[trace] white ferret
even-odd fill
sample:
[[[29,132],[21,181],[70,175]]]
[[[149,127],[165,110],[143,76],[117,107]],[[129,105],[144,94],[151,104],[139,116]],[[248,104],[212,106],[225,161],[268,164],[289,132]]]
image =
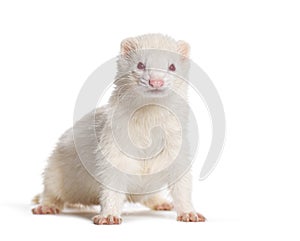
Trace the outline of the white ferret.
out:
[[[48,164],[44,172],[44,191],[36,197],[36,202],[40,204],[31,210],[35,214],[58,214],[66,204],[101,205],[101,212],[93,218],[94,224],[120,224],[122,208],[125,201],[138,202],[154,210],[170,210],[174,207],[177,213],[177,220],[187,222],[202,222],[206,219],[194,210],[191,200],[192,182],[189,167],[185,161],[189,153],[189,145],[182,131],[188,123],[188,111],[184,103],[187,99],[187,85],[186,80],[189,69],[189,45],[183,41],[176,41],[170,37],[159,34],[149,34],[123,40],[121,44],[121,52],[117,62],[118,72],[114,81],[115,87],[107,105],[97,109],[76,122],[74,126],[63,134],[49,159]],[[156,154],[146,158],[129,155],[120,146],[117,141],[123,144],[139,146],[142,151],[137,155],[148,155],[146,147],[162,147]],[[158,125],[164,132],[163,138],[154,138],[151,132]],[[171,204],[161,193],[168,189],[173,201]],[[114,120],[119,130],[117,137],[114,133],[112,119]],[[130,144],[125,136],[130,133]],[[175,115],[164,106],[176,111]],[[141,107],[136,109],[132,112],[133,105]],[[175,159],[179,161],[172,165]]]

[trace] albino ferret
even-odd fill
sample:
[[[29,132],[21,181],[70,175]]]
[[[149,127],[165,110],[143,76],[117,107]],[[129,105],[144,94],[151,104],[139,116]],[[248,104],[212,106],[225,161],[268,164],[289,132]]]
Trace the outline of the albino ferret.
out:
[[[189,66],[189,45],[183,41],[176,41],[170,37],[159,34],[148,34],[133,38],[129,38],[122,41],[120,55],[117,62],[118,71],[114,82],[115,88],[109,100],[108,104],[89,113],[63,134],[49,159],[48,164],[44,172],[44,191],[36,197],[36,202],[40,204],[31,210],[35,214],[57,214],[67,205],[81,204],[86,205],[100,205],[101,209],[100,213],[93,218],[94,224],[120,224],[122,208],[125,201],[138,202],[154,210],[170,210],[174,208],[177,213],[177,220],[185,222],[202,222],[206,219],[195,211],[191,201],[192,183],[190,170],[186,168],[186,160],[189,153],[189,145],[186,137],[182,130],[188,125],[188,111],[184,102],[187,101],[187,81]],[[147,151],[137,153],[141,157],[131,155],[125,152],[116,141],[121,142],[123,146],[128,144],[124,136],[130,132],[130,145],[139,146],[140,150],[146,150],[149,145],[163,147],[154,155],[148,156]],[[153,128],[159,126],[164,132],[162,142],[152,135]],[[171,204],[162,193],[168,190],[172,200]],[[120,126],[117,138],[114,133],[112,120],[117,124],[116,131]],[[185,164],[171,165],[175,159]],[[140,106],[133,114],[131,106]],[[163,106],[168,106],[175,111],[175,114]],[[97,142],[92,137],[94,133],[97,137]],[[123,124],[127,129],[123,133]],[[141,156],[147,154],[146,158]]]

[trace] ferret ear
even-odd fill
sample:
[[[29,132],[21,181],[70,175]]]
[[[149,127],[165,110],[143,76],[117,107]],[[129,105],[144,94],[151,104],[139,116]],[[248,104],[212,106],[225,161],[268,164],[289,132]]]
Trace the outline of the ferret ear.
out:
[[[126,38],[128,39],[124,39],[121,43],[121,49],[120,51],[121,55],[127,55],[131,52],[136,50],[138,46],[137,47],[137,42],[135,38]]]
[[[180,40],[178,41],[177,42],[177,49],[178,53],[184,57],[184,58],[188,58],[190,53],[190,46],[187,42]]]

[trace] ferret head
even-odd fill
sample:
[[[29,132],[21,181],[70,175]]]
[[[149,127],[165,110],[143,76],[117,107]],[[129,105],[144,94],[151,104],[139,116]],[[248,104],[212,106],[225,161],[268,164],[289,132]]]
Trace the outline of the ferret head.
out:
[[[134,94],[138,96],[159,98],[170,94],[172,89],[176,91],[181,88],[187,77],[189,66],[189,45],[183,41],[176,41],[170,37],[159,34],[149,34],[133,38],[129,38],[122,41],[120,54],[118,62],[118,72],[115,84],[120,94]]]

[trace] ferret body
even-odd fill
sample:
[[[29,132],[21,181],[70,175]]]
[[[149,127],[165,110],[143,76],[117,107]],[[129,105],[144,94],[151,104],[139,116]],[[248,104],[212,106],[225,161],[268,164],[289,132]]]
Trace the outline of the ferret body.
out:
[[[149,34],[123,40],[121,44],[121,52],[118,61],[118,71],[115,82],[115,88],[109,100],[108,104],[89,113],[63,134],[49,159],[48,164],[44,172],[44,189],[41,195],[40,204],[32,210],[34,214],[55,214],[60,212],[66,204],[101,205],[101,212],[92,219],[95,224],[121,224],[121,213],[123,205],[126,200],[141,203],[155,210],[169,210],[175,207],[178,221],[193,222],[205,221],[204,217],[195,211],[191,201],[191,173],[187,170],[178,170],[185,166],[175,165],[175,170],[171,170],[174,159],[183,160],[189,155],[189,148],[183,130],[188,125],[188,111],[184,107],[182,100],[187,101],[187,85],[184,80],[187,76],[189,67],[188,62],[189,48],[188,44],[182,41],[176,41],[169,37],[158,34]],[[159,152],[146,158],[141,158],[130,155],[120,148],[116,140],[124,144],[128,133],[130,133],[130,141],[140,148],[141,152],[136,155],[146,156],[160,146],[164,146]],[[151,138],[151,130],[158,126],[165,132],[162,139],[156,138],[154,144]],[[113,119],[121,127],[126,126],[128,130],[114,133]],[[164,198],[161,190],[168,189],[173,200],[173,204]],[[176,109],[176,115],[162,106],[167,105],[172,109]],[[133,103],[141,108],[136,109],[132,112]],[[150,144],[152,150],[146,149]],[[95,135],[96,139],[90,137]]]

